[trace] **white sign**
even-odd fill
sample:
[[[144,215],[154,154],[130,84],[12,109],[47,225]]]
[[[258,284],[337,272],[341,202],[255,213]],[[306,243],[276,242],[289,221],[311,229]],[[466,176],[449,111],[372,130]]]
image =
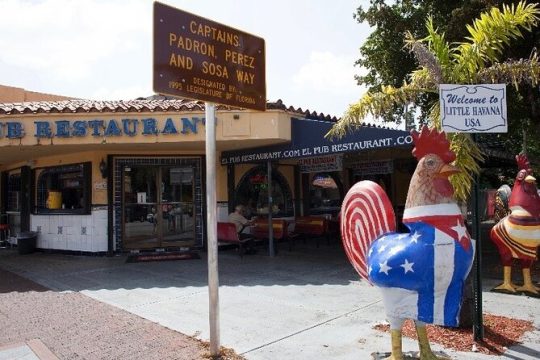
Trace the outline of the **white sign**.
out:
[[[306,158],[300,159],[298,163],[300,168],[300,172],[305,173],[319,172],[326,171],[342,171],[342,155],[331,155],[329,156],[325,156]]]
[[[146,192],[138,192],[137,195],[137,203],[141,204],[145,204],[147,201],[147,196]]]
[[[508,129],[507,119],[506,92],[506,84],[498,84],[465,85],[451,84],[440,84],[439,91],[442,129],[447,132],[467,132],[471,133],[475,132],[488,133],[506,133]]]

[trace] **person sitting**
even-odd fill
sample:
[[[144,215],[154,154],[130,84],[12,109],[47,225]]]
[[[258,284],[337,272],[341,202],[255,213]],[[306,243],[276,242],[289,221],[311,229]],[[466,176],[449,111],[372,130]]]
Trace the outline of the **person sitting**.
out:
[[[254,243],[251,235],[244,233],[245,228],[253,224],[254,220],[249,220],[244,216],[245,212],[245,209],[243,205],[236,205],[234,212],[230,213],[228,218],[229,222],[235,224],[238,235],[240,240],[245,239],[251,239],[246,242],[246,254],[253,254],[256,252],[254,248]]]

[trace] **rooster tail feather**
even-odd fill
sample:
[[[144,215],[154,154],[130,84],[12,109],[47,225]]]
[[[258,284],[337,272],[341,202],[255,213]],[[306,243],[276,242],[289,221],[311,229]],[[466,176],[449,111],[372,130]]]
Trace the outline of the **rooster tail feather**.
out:
[[[367,280],[368,276],[367,256],[371,244],[379,237],[384,234],[396,231],[396,221],[392,205],[388,197],[382,187],[371,181],[362,181],[355,184],[348,192],[343,201],[341,212],[341,233],[343,245],[348,258],[351,263],[360,276]]]
[[[509,200],[512,192],[510,187],[505,184],[498,188],[495,195],[494,213],[494,217],[495,223],[499,222],[501,220],[505,217],[510,214],[509,204]]]

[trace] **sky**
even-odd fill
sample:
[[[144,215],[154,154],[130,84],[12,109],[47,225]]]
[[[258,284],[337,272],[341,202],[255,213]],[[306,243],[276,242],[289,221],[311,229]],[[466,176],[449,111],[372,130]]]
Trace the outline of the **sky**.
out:
[[[0,23],[0,84],[24,88],[28,90],[95,100],[128,100],[152,95],[152,54],[153,0],[0,0],[2,19]],[[166,4],[264,38],[266,47],[266,88],[268,101],[282,100],[286,105],[339,117],[344,113],[350,104],[358,100],[367,91],[355,83],[354,75],[362,73],[362,69],[353,64],[359,57],[359,48],[370,33],[368,25],[358,23],[352,16],[359,5],[368,6],[368,0],[273,0],[269,1],[251,0],[161,0]]]

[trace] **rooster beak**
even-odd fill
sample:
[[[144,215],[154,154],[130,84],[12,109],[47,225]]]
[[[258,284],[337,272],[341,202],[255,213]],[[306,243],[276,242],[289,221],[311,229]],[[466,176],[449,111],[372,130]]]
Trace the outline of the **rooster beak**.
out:
[[[534,183],[536,180],[536,178],[531,175],[528,175],[524,180],[529,183]]]
[[[441,168],[441,169],[438,174],[438,176],[443,177],[448,177],[450,176],[458,173],[461,172],[458,168],[452,165],[446,164]]]

